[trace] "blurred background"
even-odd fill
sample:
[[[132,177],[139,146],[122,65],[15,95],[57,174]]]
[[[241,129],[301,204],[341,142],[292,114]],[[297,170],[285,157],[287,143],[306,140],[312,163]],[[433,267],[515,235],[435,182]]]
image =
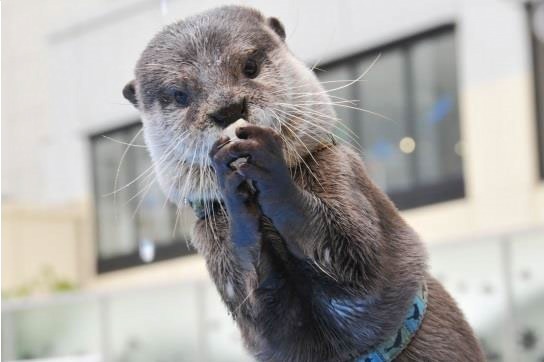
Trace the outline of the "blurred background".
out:
[[[203,261],[189,245],[192,211],[183,209],[178,216],[154,182],[137,112],[121,95],[122,87],[133,78],[134,64],[149,39],[167,23],[224,3],[218,0],[5,0],[1,2],[2,61],[2,361],[250,361],[242,347],[238,333],[208,277]],[[286,28],[288,45],[323,81],[344,80],[326,85],[334,89],[361,75],[381,55],[362,81],[333,92],[336,96],[357,100],[361,111],[345,106],[337,107],[338,114],[357,137],[361,153],[374,180],[384,188],[429,247],[431,272],[441,280],[459,303],[481,340],[490,361],[544,361],[544,58],[544,3],[513,0],[260,1],[240,1],[281,19]],[[338,137],[349,139],[339,129]]]

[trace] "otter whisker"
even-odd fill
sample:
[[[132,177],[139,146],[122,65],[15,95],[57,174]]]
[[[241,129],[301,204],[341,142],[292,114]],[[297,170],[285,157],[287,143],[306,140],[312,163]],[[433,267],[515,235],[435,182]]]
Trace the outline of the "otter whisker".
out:
[[[123,205],[124,206],[128,205],[129,203],[140,195],[142,194],[143,190],[149,186],[147,185],[153,184],[155,179],[155,177],[154,173],[148,173],[146,177],[144,179],[146,184],[143,188],[138,191],[126,201]]]
[[[310,158],[313,160],[315,164],[318,164],[316,159],[314,158],[313,154],[308,148],[304,142],[296,133],[287,123],[284,123],[284,126],[288,128],[288,129],[299,141],[307,151]],[[305,134],[309,135],[312,138],[319,144],[323,144],[323,141],[316,138],[301,130],[299,131],[301,131]]]
[[[314,120],[316,119],[326,121],[322,118],[327,118],[333,121],[338,131],[342,133],[342,135],[349,138],[349,141],[344,139],[341,135],[336,134],[336,137],[349,147],[356,151],[359,150],[353,146],[356,146],[362,149],[362,147],[358,140],[359,136],[354,132],[341,120],[337,118],[329,116],[320,112],[314,110],[310,108],[306,109],[295,106],[293,108],[299,113],[304,116],[313,116],[311,117],[306,117],[309,119],[299,119],[303,122],[316,127],[315,121],[310,121],[310,119]],[[327,131],[325,128],[321,126],[321,130]],[[317,125],[318,128],[321,125]]]
[[[182,211],[183,207],[186,205],[185,198],[182,192],[178,192],[177,199],[175,203],[176,207],[175,220],[173,228],[172,236],[174,236],[180,218],[183,216]],[[177,167],[177,170],[173,178],[172,186],[177,184],[178,190],[181,190],[182,174],[182,170],[185,165],[185,158],[183,163]],[[186,237],[186,245],[189,249],[189,241]]]
[[[282,138],[287,149],[287,151],[288,155],[291,151],[291,148],[297,149],[291,143],[287,142],[287,141],[286,137],[283,137],[283,133],[282,126],[283,123],[275,113],[271,110],[270,110],[272,114],[271,118],[273,122],[272,127],[280,136]],[[300,164],[298,163],[293,167],[289,167],[289,171],[292,178],[292,179],[296,179],[296,174],[298,167],[296,167]],[[260,109],[265,117],[266,117],[266,113],[264,109]]]
[[[352,99],[348,99],[336,96],[329,95],[328,97],[331,99],[335,100],[338,102],[346,103],[354,105],[355,105],[361,102],[358,100]],[[299,102],[306,100],[310,101],[311,97],[309,97],[305,94],[302,94],[297,96],[291,97],[295,102],[291,104],[296,104]]]
[[[292,141],[291,141],[281,133],[279,133],[279,134],[283,141],[287,149],[288,150],[286,150],[288,154],[296,154],[296,147],[293,143]],[[296,162],[293,166],[289,168],[291,176],[295,181],[297,178],[297,170],[302,178],[302,165],[300,162]]]
[[[316,137],[316,135],[310,133],[310,131],[307,131],[300,127],[295,127],[297,126],[291,124],[292,128],[288,126],[287,122],[283,123],[290,131],[294,133],[301,143],[305,145],[301,138],[296,135],[296,131],[299,131],[305,135],[306,135],[315,141],[316,141],[317,144],[321,145],[325,145],[325,141]],[[309,152],[310,157],[317,163],[313,157],[313,153]],[[278,111],[288,115],[290,114],[281,110],[278,110]]]
[[[144,190],[145,190],[144,195],[145,196],[141,197],[136,207],[131,216],[132,220],[135,217],[142,204],[150,190],[156,181],[156,180],[154,177],[153,180],[144,188],[141,189]],[[133,197],[130,199],[134,199],[137,195],[141,193],[141,191]]]
[[[239,310],[245,303],[255,291],[258,288],[254,288],[249,291],[247,295],[234,310],[233,313],[234,314],[238,313]]]
[[[178,74],[179,70],[179,65],[186,65],[194,67],[196,65],[189,62],[182,61],[178,61],[175,66],[163,64],[155,63],[147,63],[140,66],[136,69],[142,71],[147,69],[148,70],[161,70],[167,72],[165,73],[174,74]]]
[[[303,156],[299,153],[295,145],[294,144],[295,140],[291,141],[293,145],[292,149],[295,155],[301,161],[297,163],[299,169],[300,177],[301,178],[303,178],[303,168],[307,168],[306,169],[308,173],[324,191],[324,188],[317,176],[311,169],[307,162],[305,161]],[[301,142],[302,144],[302,142],[298,136],[297,138]],[[284,140],[287,140],[287,137],[284,137]],[[317,160],[316,162],[314,158],[314,161],[317,165]],[[313,158],[313,154],[311,157]]]
[[[212,204],[210,208],[212,216],[210,221],[209,221],[213,236],[215,241],[219,240],[219,239],[215,231],[216,221],[215,209]],[[208,183],[212,178],[210,168],[210,163],[209,158],[205,158],[204,165],[205,169],[204,170],[205,180],[208,180]],[[212,202],[211,200],[213,200],[214,196],[216,196],[214,191],[212,191],[212,194],[210,199],[210,203]],[[216,200],[220,200],[220,197],[219,199]]]
[[[206,161],[205,159],[203,163],[201,159],[199,163],[201,165],[200,166],[198,170],[199,174],[199,185],[198,194],[201,198],[203,195],[203,191],[202,193],[203,185],[204,181],[205,183],[204,174],[204,168],[203,164],[207,162]],[[211,205],[209,200],[203,197],[204,201],[204,210],[206,215],[210,215],[210,209]],[[207,234],[208,232],[208,228],[210,228],[212,237],[213,239],[215,235],[214,234],[213,229],[210,224],[211,223],[205,222],[205,229]],[[204,146],[202,143],[200,146],[199,155],[202,155]]]
[[[370,71],[378,61],[381,57],[381,53],[379,53],[363,73],[355,79],[342,86],[330,89],[317,92],[309,93],[307,93],[315,96],[316,95],[325,94],[340,90],[350,86],[356,83],[361,81]],[[335,82],[333,81],[328,81],[324,82],[319,82],[323,84],[327,82]],[[296,89],[296,87],[292,88],[289,89]]]
[[[125,205],[129,204],[130,202],[143,193],[144,194],[141,198],[132,214],[132,218],[134,218],[154,183],[156,182],[156,177],[153,171],[153,164],[132,181],[123,187],[116,190],[114,195],[127,187],[143,178],[144,182],[148,184],[140,190],[127,201],[126,201]],[[172,140],[159,159],[155,164],[156,168],[162,166],[166,163],[169,164],[176,161],[176,159],[165,162],[175,149],[184,139],[188,137],[187,132],[183,132],[173,140]]]
[[[326,124],[325,120],[317,114],[313,115],[307,112],[301,111],[298,109],[294,110],[298,112],[294,116],[302,122],[312,126],[321,130],[328,133],[332,132],[320,123]],[[337,131],[341,132],[341,134],[336,133],[335,136],[337,138],[345,144],[351,147],[354,144],[360,146],[358,140],[358,136],[355,134],[349,134],[352,132],[348,132],[347,126],[342,122],[335,121],[335,126],[338,126]],[[302,116],[308,116],[306,117],[300,117],[296,115],[299,114]],[[291,116],[292,112],[288,112]],[[316,120],[322,122],[317,123]],[[347,136],[347,139],[343,138]]]
[[[287,148],[287,152],[290,153],[292,149],[292,154],[297,156],[300,158],[299,154],[297,152],[296,146],[292,140],[290,143],[289,139],[285,136],[283,131],[281,131],[281,127],[285,125],[281,120],[281,119],[273,109],[268,110],[273,114],[273,119],[278,122],[280,129],[278,133],[279,135],[283,140]],[[300,162],[296,162],[296,166],[299,166],[299,170],[302,167]],[[278,111],[280,110],[276,109],[274,110]],[[296,173],[296,169],[295,167],[295,171]],[[302,176],[302,171],[301,174]]]
[[[278,133],[283,140],[285,145],[287,148],[287,153],[298,156],[297,147],[294,140],[290,140],[285,134],[284,136],[284,132],[281,127],[286,125],[282,122],[279,116],[274,111],[270,111],[274,114],[274,118],[278,123],[280,129]],[[294,165],[293,169],[292,174],[293,179],[296,179],[297,175],[297,170],[301,178],[303,175],[302,167],[303,167],[302,163],[297,161]],[[277,108],[276,111],[280,111]],[[288,130],[287,132],[292,133]]]
[[[328,105],[341,107],[361,111],[378,117],[390,121],[397,122],[397,121],[386,116],[382,114],[375,112],[362,108],[348,105],[336,102],[329,102],[331,103],[323,102],[311,102],[306,103],[301,103],[299,104],[308,105]]]
[[[339,83],[349,83],[354,84],[360,82],[366,82],[366,80],[364,79],[348,79],[344,80],[339,80],[321,81],[316,83],[322,84]],[[308,87],[308,84],[302,84],[298,86],[290,86],[280,89],[276,91],[272,92],[272,94],[280,94],[286,91],[290,91],[296,89],[307,87]],[[293,92],[292,95],[303,94],[314,95],[317,93],[301,93]]]
[[[353,135],[356,139],[351,139],[357,143],[358,135],[345,124],[343,120],[336,117],[331,116],[319,111],[315,110],[315,108],[297,104],[282,104],[284,105],[302,112],[304,114],[310,114],[316,116],[320,119],[326,118],[332,121],[337,125],[345,127],[345,131]]]
[[[151,175],[151,179],[148,181],[143,181],[148,183],[145,186],[127,201],[126,204],[127,204],[134,199],[143,192],[143,196],[140,199],[135,209],[132,214],[132,218],[134,218],[144,201],[152,187],[156,182],[156,176],[154,172],[150,172],[145,179],[149,178]],[[173,162],[178,165],[184,162],[183,160],[174,160],[176,159],[168,161],[165,165],[161,163],[161,166],[167,166]],[[176,144],[175,146],[179,145],[187,136],[183,137],[179,137],[174,141]],[[165,206],[169,196],[168,194],[162,207]]]
[[[303,157],[299,154],[295,147],[294,152],[295,154],[306,167],[309,173],[316,181],[323,190],[324,190],[324,188],[318,178],[312,171],[310,167],[306,162]],[[308,153],[315,163],[317,164],[317,162],[313,156],[311,152],[305,144],[295,132],[288,126],[286,122],[283,122],[283,126],[285,126],[299,141],[305,148],[308,152]],[[280,118],[278,118],[278,121],[281,122]],[[282,110],[277,110],[280,111]]]
[[[332,273],[328,271],[315,260],[314,259],[310,259],[312,260],[312,264],[311,265],[315,266],[321,271],[332,279],[338,282],[338,280]]]
[[[328,134],[330,134],[330,130],[329,130],[323,126],[315,122],[311,122],[308,120],[297,115],[292,112],[289,112],[278,110],[284,113],[288,117],[294,118],[306,123],[307,123],[322,130]],[[348,144],[351,142],[349,142],[343,138],[337,135],[337,139],[338,138],[344,142],[344,143]],[[354,142],[358,141],[352,137],[349,136],[351,135],[346,135],[346,136],[351,138]]]
[[[148,191],[154,182],[154,174],[155,173],[151,172],[152,167],[151,165],[149,173],[146,169],[140,176],[144,176],[145,174],[144,180],[147,180],[151,175],[151,180],[145,182],[149,182],[149,187],[146,187]],[[119,172],[122,162],[129,148],[128,146],[121,158],[119,165],[117,170],[116,177],[114,184],[116,189],[116,184],[118,180]],[[129,200],[125,202],[125,205],[129,204],[132,200],[142,193],[142,189],[129,199]],[[117,194],[118,190],[114,194],[114,206],[117,210]],[[143,129],[143,127],[134,137],[131,141],[131,145],[134,142],[135,138],[139,136]],[[133,215],[133,218],[138,208],[137,207]],[[141,200],[138,204],[139,205],[141,204]],[[127,186],[129,185],[124,185]]]
[[[181,176],[177,173],[180,171],[176,171],[176,172],[171,178],[171,184],[167,194],[164,202],[162,208],[163,209],[165,208],[167,204],[169,199],[171,199],[171,195],[172,191],[176,185],[176,180],[179,188],[180,184]],[[186,162],[185,158],[180,158],[176,164],[175,166],[175,170],[179,170],[183,167]],[[182,139],[179,143],[183,142],[183,140]]]
[[[349,103],[349,104],[358,103],[351,100],[346,100],[348,99],[344,100],[340,100],[332,102],[322,102],[310,100],[304,101],[299,101],[296,103],[293,104],[308,105],[333,105]]]
[[[185,181],[183,188],[180,193],[180,201],[185,199],[187,196],[187,187],[189,186],[189,182],[192,178],[191,175],[192,175],[196,152],[194,152],[192,157],[190,166]],[[176,220],[173,229],[172,236],[174,236],[178,222],[181,211],[181,210],[178,206],[176,213]],[[196,141],[193,141],[190,148],[191,149],[193,148]]]
[[[102,137],[109,140],[119,144],[126,145],[130,147],[141,148],[147,148],[147,146],[145,145],[141,145],[137,144],[129,143],[110,137],[106,135],[102,135]]]
[[[374,66],[377,63],[381,56],[381,53],[379,53],[363,73],[354,80],[345,85],[330,89],[319,92],[314,93],[314,95],[325,94],[343,89],[352,85],[358,82],[367,75]]]
[[[226,145],[232,142],[232,139],[228,139],[228,140],[218,145],[217,148],[220,149]]]
[[[127,146],[121,156],[116,172],[114,180],[114,189],[118,188],[117,187],[120,170],[125,157],[131,147]],[[134,143],[134,142],[139,135],[143,132],[143,126],[135,135],[131,140],[129,143]],[[117,204],[116,193],[114,193],[114,205],[116,205]]]
[[[164,202],[162,208],[163,209],[165,208],[171,195],[173,189],[176,184],[176,180],[179,178],[176,171],[176,173],[171,177],[171,181],[172,181],[167,194]],[[178,170],[182,167],[185,162],[185,160],[181,158],[180,158],[176,164],[175,166],[176,170]]]
[[[155,165],[152,165],[142,172],[141,174],[131,181],[123,186],[109,193],[103,195],[103,197],[114,195],[119,192],[125,189],[136,182],[150,172],[154,170],[152,169],[157,166],[169,156],[175,149],[176,144],[172,144],[168,147],[167,148],[168,152],[165,150],[163,154],[158,161],[155,162]],[[116,179],[118,178],[118,174],[117,172]]]
[[[335,118],[329,119],[334,122],[334,126],[338,132],[341,132],[342,136],[349,138],[349,141],[354,144],[360,146],[359,141],[359,136],[348,127],[344,122],[345,121]],[[298,112],[302,112],[301,114],[305,116],[309,116],[304,120],[308,123],[313,125],[315,122],[315,120],[323,120],[323,123],[326,124],[325,119],[326,115],[316,111],[314,112],[307,110],[301,110],[300,108],[296,108]]]

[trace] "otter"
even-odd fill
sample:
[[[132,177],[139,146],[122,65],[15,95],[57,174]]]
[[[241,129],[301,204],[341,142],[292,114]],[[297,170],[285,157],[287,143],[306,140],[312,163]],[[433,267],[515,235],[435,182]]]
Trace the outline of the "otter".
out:
[[[286,33],[279,19],[263,16],[258,10],[237,6],[227,6],[210,10],[167,26],[150,41],[137,62],[134,79],[125,86],[122,94],[141,112],[144,134],[159,182],[167,197],[181,208],[188,202],[198,215],[191,242],[205,259],[207,267],[221,297],[240,330],[246,348],[259,361],[413,361],[484,361],[482,351],[472,331],[455,302],[427,270],[425,249],[417,235],[405,222],[392,202],[371,180],[358,153],[332,135],[337,120],[330,98],[312,71],[292,54],[286,44]],[[223,135],[223,129],[241,118],[249,123],[236,129],[236,143]],[[233,168],[232,163],[240,158],[245,160]]]

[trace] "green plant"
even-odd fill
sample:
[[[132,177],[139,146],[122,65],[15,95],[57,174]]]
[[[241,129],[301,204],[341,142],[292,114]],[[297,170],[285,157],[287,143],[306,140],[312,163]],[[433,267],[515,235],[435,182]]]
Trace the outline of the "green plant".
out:
[[[59,276],[55,271],[53,267],[49,265],[46,265],[41,268],[39,275],[27,282],[19,285],[10,289],[4,290],[2,292],[2,299],[17,298],[21,298],[30,296],[38,292],[57,293],[67,292],[75,290],[78,288],[77,284],[65,277]]]

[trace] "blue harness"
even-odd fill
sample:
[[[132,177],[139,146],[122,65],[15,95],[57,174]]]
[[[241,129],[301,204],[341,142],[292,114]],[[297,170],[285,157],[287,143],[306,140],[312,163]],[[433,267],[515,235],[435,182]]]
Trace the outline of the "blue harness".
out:
[[[427,289],[424,283],[415,296],[412,304],[407,313],[403,323],[396,333],[370,351],[355,359],[355,362],[388,362],[392,361],[406,348],[421,325],[426,311],[427,303]]]

